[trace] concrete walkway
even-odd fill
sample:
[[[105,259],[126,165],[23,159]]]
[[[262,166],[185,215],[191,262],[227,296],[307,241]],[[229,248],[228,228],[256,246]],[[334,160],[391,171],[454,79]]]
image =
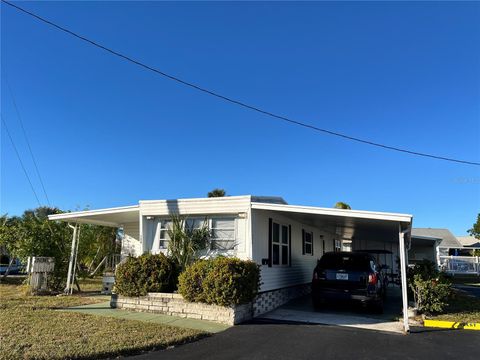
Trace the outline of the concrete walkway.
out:
[[[160,314],[156,314],[144,312],[137,312],[111,308],[109,302],[101,302],[103,303],[92,304],[62,309],[61,311],[69,311],[93,315],[110,317],[122,319],[157,323],[174,326],[193,329],[213,333],[215,333],[223,331],[230,327],[230,326],[209,321],[183,318],[179,317]]]

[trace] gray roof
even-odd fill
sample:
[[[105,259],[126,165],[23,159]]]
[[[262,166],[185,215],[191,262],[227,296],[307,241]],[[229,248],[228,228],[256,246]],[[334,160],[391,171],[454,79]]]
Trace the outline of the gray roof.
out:
[[[480,239],[478,239],[473,236],[456,236],[456,237],[461,244],[466,247],[480,247]]]
[[[412,228],[412,237],[418,236],[427,237],[432,237],[442,239],[442,240],[439,246],[444,247],[459,248],[464,247],[457,239],[448,229],[426,228]]]

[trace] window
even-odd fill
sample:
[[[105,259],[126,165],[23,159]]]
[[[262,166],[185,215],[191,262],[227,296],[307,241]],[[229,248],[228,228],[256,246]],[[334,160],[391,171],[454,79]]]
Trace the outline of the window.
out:
[[[273,222],[272,225],[272,265],[276,265],[289,266],[289,248],[290,244],[289,239],[289,227],[285,225],[281,225],[277,223]]]
[[[186,218],[184,226],[187,231],[190,231],[201,228],[205,225],[211,231],[210,244],[210,248],[213,250],[233,250],[235,247],[235,217],[225,217],[208,219],[204,217],[200,218]],[[169,219],[164,219],[152,218],[148,220],[155,220],[151,235],[147,235],[151,239],[153,239],[152,252],[156,253],[159,250],[163,250],[168,248],[168,243],[170,240],[168,232],[171,228],[173,222]]]
[[[235,245],[235,218],[212,218],[210,227],[211,231],[211,249],[224,250],[230,250],[234,249]]]
[[[302,253],[305,255],[313,255],[313,232],[309,232],[304,230],[302,230],[302,243],[303,249]]]
[[[163,219],[158,221],[158,229],[157,233],[159,234],[159,248],[162,249],[167,249],[168,247],[168,242],[170,239],[168,233],[168,231],[171,227],[171,222],[172,221]]]

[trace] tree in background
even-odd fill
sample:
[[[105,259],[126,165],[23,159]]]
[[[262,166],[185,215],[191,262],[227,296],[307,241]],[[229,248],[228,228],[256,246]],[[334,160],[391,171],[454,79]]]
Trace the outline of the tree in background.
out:
[[[216,188],[209,192],[208,191],[208,196],[209,198],[216,197],[225,197],[226,195],[226,193],[224,189]]]
[[[477,216],[477,220],[476,221],[473,225],[471,229],[468,230],[468,232],[472,237],[473,235],[476,239],[480,239],[480,212]]]
[[[20,216],[14,216],[10,217],[6,215],[0,216],[0,246],[4,246],[11,258],[18,258],[25,264],[29,256],[38,256],[53,257],[55,261],[55,268],[51,285],[54,290],[59,290],[65,285],[71,245],[72,231],[65,222],[54,222],[48,220],[48,215],[62,213],[59,208],[40,207],[32,210],[27,210]],[[80,267],[86,269],[96,258],[98,262],[106,255],[116,253],[116,234],[115,229],[91,225],[82,225],[80,233],[78,263]]]
[[[351,210],[350,204],[349,206],[347,203],[341,202],[337,202],[334,206],[334,208],[341,209],[346,209]]]

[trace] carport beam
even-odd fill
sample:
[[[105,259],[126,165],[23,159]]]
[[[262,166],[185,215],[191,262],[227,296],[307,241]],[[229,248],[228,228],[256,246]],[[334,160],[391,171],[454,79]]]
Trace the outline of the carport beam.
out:
[[[408,307],[407,284],[407,272],[405,240],[405,233],[402,229],[400,224],[399,227],[399,242],[400,264],[401,288],[402,294],[403,314],[404,330],[407,334],[409,332],[408,313]]]

